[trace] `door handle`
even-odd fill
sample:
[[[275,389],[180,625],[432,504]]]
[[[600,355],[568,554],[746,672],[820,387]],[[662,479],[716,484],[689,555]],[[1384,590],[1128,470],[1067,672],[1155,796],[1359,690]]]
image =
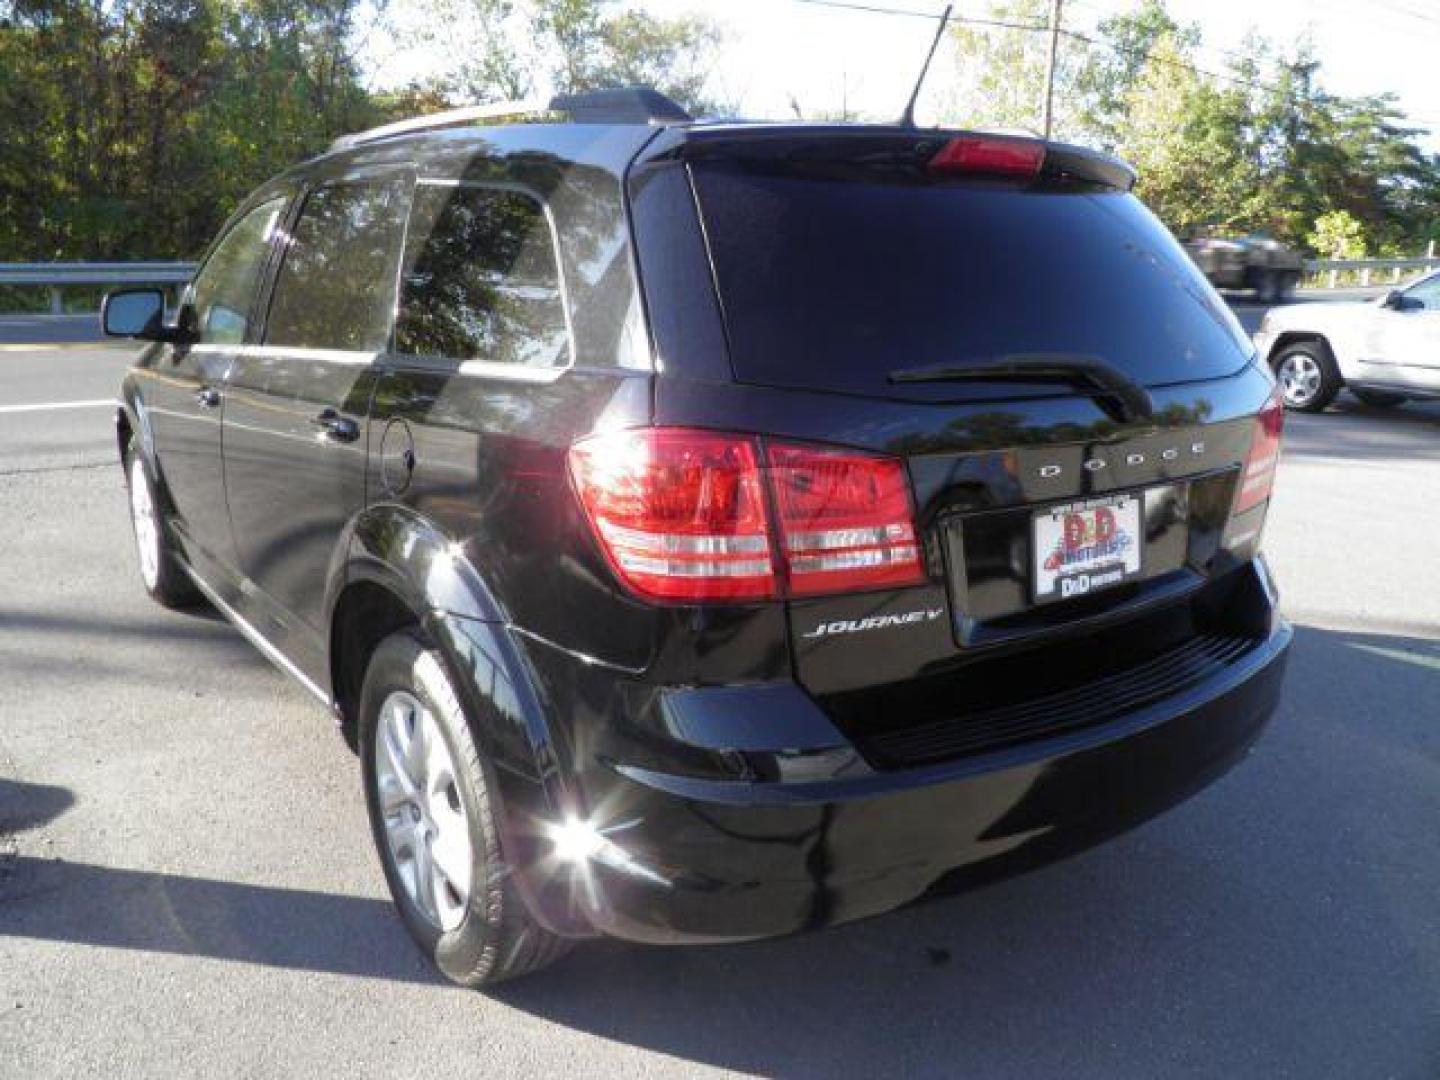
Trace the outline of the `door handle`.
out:
[[[356,440],[360,433],[359,425],[353,420],[338,413],[335,409],[328,407],[311,419],[311,424],[321,430],[325,436],[336,441],[348,443]]]
[[[199,389],[195,392],[195,401],[201,408],[210,409],[218,407],[221,403],[221,392],[215,388],[206,386]]]

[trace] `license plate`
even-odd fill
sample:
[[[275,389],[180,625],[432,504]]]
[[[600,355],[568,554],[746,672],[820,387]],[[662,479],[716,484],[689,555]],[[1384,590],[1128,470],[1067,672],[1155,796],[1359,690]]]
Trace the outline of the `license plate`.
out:
[[[1032,538],[1034,597],[1037,603],[1089,595],[1132,579],[1141,572],[1142,525],[1141,498],[1136,494],[1084,500],[1050,507],[1033,515]]]

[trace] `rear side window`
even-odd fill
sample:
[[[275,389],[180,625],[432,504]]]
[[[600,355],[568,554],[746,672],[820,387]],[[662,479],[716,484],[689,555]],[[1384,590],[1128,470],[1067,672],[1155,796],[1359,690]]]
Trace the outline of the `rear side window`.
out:
[[[273,233],[286,200],[280,198],[263,203],[244,216],[219,242],[194,280],[189,300],[201,342],[215,344],[239,344],[245,340],[249,325],[251,307]]]
[[[1016,355],[1065,354],[1100,358],[1145,386],[1218,377],[1234,372],[1249,360],[1250,346],[1233,317],[1162,224],[1133,196],[1108,189],[1025,188],[985,181],[897,180],[866,175],[861,168],[804,171],[727,163],[696,164],[694,176],[730,337],[732,362],[741,381],[892,396],[926,395],[945,388],[896,386],[886,377],[895,370],[985,363]],[[979,384],[952,385],[954,394],[987,394]]]
[[[565,365],[569,357],[569,336],[554,239],[544,208],[534,197],[512,189],[420,183],[417,187],[405,252],[395,350],[404,354],[542,367]]]
[[[404,187],[400,182],[386,183],[347,183],[319,188],[307,198],[278,273],[266,330],[267,344],[359,351],[379,351],[387,346],[394,303],[395,279],[403,229]]]

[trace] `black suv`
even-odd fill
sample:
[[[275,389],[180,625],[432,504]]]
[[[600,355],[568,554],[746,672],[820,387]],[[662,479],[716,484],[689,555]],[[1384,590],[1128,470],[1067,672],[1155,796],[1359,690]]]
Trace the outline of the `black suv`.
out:
[[[1245,753],[1276,705],[1290,635],[1258,548],[1279,448],[1281,407],[1249,341],[1182,249],[1132,194],[1129,168],[1094,151],[1023,138],[896,126],[696,123],[651,91],[614,91],[556,100],[545,117],[501,125],[497,110],[467,110],[352,136],[260,188],[230,219],[168,322],[160,292],[129,289],[106,298],[105,329],[151,341],[126,377],[117,421],[145,587],[169,606],[206,599],[327,706],[359,753],[375,844],[407,928],[450,979],[475,986],[534,969],[589,934],[655,942],[746,940],[844,922],[1073,851],[1143,820],[1215,779]]]

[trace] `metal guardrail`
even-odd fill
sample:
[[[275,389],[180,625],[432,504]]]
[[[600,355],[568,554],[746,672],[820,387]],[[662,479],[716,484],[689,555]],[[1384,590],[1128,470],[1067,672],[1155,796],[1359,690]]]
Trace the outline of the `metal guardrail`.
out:
[[[63,314],[63,289],[75,286],[164,285],[184,285],[193,275],[197,264],[185,262],[133,262],[115,263],[93,262],[72,262],[68,263],[18,263],[0,264],[0,286],[32,286],[48,288],[51,314]]]
[[[1304,266],[1306,278],[1324,275],[1328,288],[1337,288],[1341,273],[1353,273],[1358,275],[1360,287],[1369,287],[1376,272],[1389,272],[1389,284],[1398,284],[1407,271],[1421,271],[1440,268],[1440,257],[1415,257],[1410,258],[1337,260],[1306,260]]]
[[[0,263],[0,286],[30,286],[48,288],[51,314],[63,314],[63,291],[66,287],[94,285],[113,286],[132,284],[183,285],[193,276],[197,264],[185,262],[59,262],[53,263]],[[1398,283],[1407,271],[1420,271],[1440,268],[1440,257],[1417,257],[1413,258],[1337,260],[1305,260],[1304,270],[1307,280],[1322,276],[1329,288],[1338,288],[1341,274],[1357,275],[1361,287],[1371,286],[1376,273],[1389,274],[1389,284]]]

